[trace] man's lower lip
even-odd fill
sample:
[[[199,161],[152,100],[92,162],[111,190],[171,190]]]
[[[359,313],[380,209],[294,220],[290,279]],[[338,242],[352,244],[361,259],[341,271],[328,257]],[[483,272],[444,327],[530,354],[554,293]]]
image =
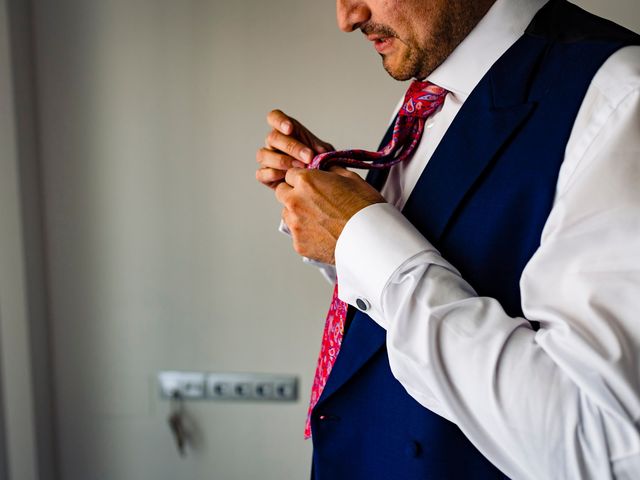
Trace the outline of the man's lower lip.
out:
[[[392,38],[385,38],[378,40],[374,41],[374,47],[378,53],[383,53],[390,48],[392,44],[394,39]]]

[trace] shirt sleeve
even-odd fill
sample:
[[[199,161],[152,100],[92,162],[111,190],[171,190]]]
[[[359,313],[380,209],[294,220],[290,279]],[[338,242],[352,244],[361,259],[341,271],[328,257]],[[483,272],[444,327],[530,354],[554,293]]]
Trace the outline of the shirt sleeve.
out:
[[[640,152],[640,85],[638,68],[622,77],[610,68],[595,80],[576,124],[582,127],[572,137],[554,206],[543,231],[541,246],[525,268],[520,285],[525,318],[509,318],[497,300],[480,296],[419,232],[393,206],[382,204],[367,207],[349,221],[337,243],[336,254],[340,298],[353,305],[358,304],[387,331],[388,354],[393,373],[410,395],[427,408],[456,423],[477,448],[500,469],[514,479],[566,478],[571,479],[640,478]],[[627,80],[612,90],[607,77]],[[528,320],[540,321],[540,331],[533,331]]]

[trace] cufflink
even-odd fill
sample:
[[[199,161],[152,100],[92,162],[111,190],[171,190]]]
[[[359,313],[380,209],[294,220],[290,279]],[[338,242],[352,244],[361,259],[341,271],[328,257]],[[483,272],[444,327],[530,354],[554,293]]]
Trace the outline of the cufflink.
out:
[[[371,307],[370,303],[367,299],[359,297],[361,298],[357,298],[356,303],[357,308],[362,311],[364,312],[368,311]]]

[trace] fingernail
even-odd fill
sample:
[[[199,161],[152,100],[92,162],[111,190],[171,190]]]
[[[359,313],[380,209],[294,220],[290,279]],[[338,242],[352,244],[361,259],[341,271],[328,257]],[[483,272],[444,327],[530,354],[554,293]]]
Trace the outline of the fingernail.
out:
[[[307,166],[308,165],[304,163],[297,160],[294,160],[291,162],[293,167],[298,168],[306,168]]]
[[[308,148],[306,148],[301,151],[301,156],[308,164],[312,159],[313,152]]]
[[[288,121],[283,121],[281,124],[281,128],[283,132],[283,133],[288,134],[291,130],[292,126],[290,122]]]

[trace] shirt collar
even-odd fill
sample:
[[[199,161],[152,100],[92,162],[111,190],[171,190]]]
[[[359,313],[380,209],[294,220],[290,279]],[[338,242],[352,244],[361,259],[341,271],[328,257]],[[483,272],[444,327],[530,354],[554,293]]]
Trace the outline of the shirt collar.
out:
[[[450,91],[454,94],[468,96],[497,60],[520,38],[539,10],[546,4],[548,0],[497,0],[487,13],[478,24],[441,65],[428,76],[427,80]]]

